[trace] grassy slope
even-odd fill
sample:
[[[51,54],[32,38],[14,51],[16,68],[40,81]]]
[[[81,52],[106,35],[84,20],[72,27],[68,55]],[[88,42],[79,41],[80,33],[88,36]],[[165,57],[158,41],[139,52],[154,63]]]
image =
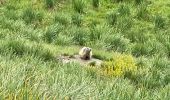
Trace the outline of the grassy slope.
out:
[[[145,17],[137,18],[135,17],[141,17],[136,15],[139,6],[136,6],[131,3],[126,3],[130,10],[131,14],[127,16],[127,20],[123,18],[117,20],[118,24],[114,26],[107,25],[106,16],[119,8],[124,3],[112,3],[108,0],[102,1],[100,7],[95,10],[91,5],[90,0],[86,1],[85,13],[80,15],[83,19],[80,27],[78,27],[72,23],[71,17],[75,14],[70,0],[65,0],[57,2],[54,7],[49,9],[45,7],[45,4],[43,0],[27,1],[29,0],[7,0],[7,2],[0,6],[0,75],[0,99],[10,99],[15,98],[24,99],[42,99],[40,98],[70,99],[109,99],[142,99],[146,100],[151,99],[157,99],[168,100],[170,96],[170,87],[169,82],[170,64],[169,60],[170,54],[170,32],[169,25],[170,17],[169,19],[170,0],[151,0],[152,2],[147,8],[149,18]],[[94,50],[94,55],[105,60],[112,58],[116,50],[119,52],[129,53],[137,57],[136,58],[139,72],[136,76],[128,78],[113,78],[103,77],[90,70],[81,67],[77,64],[63,65],[54,60],[57,54],[65,53],[72,54],[76,53],[81,44],[91,46]],[[158,13],[164,21],[164,27],[155,27],[155,18]],[[133,26],[127,29],[121,28],[121,26],[126,24],[126,21],[128,26]],[[94,23],[98,24],[93,28],[92,27]],[[95,36],[91,35],[94,31]],[[80,37],[86,37],[85,40]],[[53,34],[59,34],[56,36]]]

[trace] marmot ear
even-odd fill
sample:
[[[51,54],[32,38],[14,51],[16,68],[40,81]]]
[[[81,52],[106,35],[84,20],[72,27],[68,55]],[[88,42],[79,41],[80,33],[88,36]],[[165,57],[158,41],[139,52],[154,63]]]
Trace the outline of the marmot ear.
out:
[[[90,51],[93,49],[89,48]]]

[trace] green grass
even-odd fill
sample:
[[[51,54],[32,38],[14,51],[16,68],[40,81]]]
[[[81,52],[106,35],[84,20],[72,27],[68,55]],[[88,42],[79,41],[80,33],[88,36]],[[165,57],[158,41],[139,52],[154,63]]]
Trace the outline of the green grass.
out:
[[[83,0],[72,0],[72,5],[75,11],[79,13],[84,13],[85,3]]]
[[[45,0],[45,4],[47,8],[53,8],[54,6],[54,0]]]
[[[98,8],[100,4],[100,1],[98,0],[93,0],[92,3],[92,4],[94,8]]]
[[[168,0],[86,0],[23,0],[5,0],[2,5],[0,1],[0,100],[18,100],[22,99],[27,100],[47,99],[68,100],[78,100],[82,99],[101,100],[113,100],[117,99],[124,100],[170,100],[170,28],[169,30],[170,24],[170,1]],[[135,61],[137,68],[137,73],[132,74],[127,72],[121,77],[111,77],[100,74],[101,70],[94,67],[95,62],[93,62],[87,67],[83,67],[79,64],[75,63],[67,64],[63,64],[57,61],[57,56],[62,55],[60,54],[71,55],[78,54],[79,49],[83,46],[88,46],[92,48],[93,52],[93,57],[106,61],[114,61],[119,53],[126,55],[132,55]],[[120,61],[119,64],[124,63]]]

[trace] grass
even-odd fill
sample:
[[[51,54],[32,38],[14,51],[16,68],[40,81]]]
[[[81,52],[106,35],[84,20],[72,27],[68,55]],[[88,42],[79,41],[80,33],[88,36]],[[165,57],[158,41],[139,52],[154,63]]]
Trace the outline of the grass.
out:
[[[84,13],[85,3],[83,0],[72,0],[72,4],[75,11],[79,13]]]
[[[46,99],[69,100],[89,99],[94,100],[108,100],[112,99],[129,100],[169,100],[170,94],[170,34],[169,24],[170,18],[169,16],[170,4],[169,0],[151,0],[147,1],[143,0],[86,0],[38,0],[34,1],[22,0],[7,0],[1,4],[0,1],[0,74],[0,100],[23,99]],[[79,63],[63,64],[57,61],[57,56],[62,55],[60,54],[71,55],[78,54],[78,50],[84,46],[88,46],[92,48],[93,52],[93,57],[103,60],[107,65],[105,65],[104,69],[109,69],[112,76],[100,74],[103,70],[94,66],[96,62],[92,62],[86,67],[82,67]],[[117,76],[118,72],[113,69],[119,69],[124,70],[122,74]],[[133,73],[126,71],[129,67],[136,71]]]
[[[60,31],[62,28],[59,24],[54,25],[50,26],[49,26],[43,36],[44,40],[49,43],[53,42],[54,41],[58,38],[58,35]]]
[[[78,26],[81,26],[83,21],[83,19],[81,15],[79,14],[75,14],[73,15],[72,16],[72,23]]]
[[[117,22],[117,14],[114,12],[110,12],[106,18],[107,19],[109,24],[111,25],[115,25]]]
[[[92,3],[92,4],[94,8],[98,8],[100,3],[99,0],[93,0]]]
[[[55,3],[54,0],[45,0],[45,4],[47,8],[53,8],[55,4],[53,3]]]
[[[156,15],[155,18],[155,28],[165,28],[165,19],[158,15]]]

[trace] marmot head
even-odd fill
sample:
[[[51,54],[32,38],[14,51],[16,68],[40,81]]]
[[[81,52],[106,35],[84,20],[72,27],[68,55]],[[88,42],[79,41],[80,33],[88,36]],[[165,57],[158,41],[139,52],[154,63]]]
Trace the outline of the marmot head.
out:
[[[88,47],[84,47],[83,50],[84,53],[86,54],[90,54],[91,50],[92,49]]]

